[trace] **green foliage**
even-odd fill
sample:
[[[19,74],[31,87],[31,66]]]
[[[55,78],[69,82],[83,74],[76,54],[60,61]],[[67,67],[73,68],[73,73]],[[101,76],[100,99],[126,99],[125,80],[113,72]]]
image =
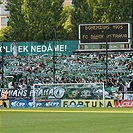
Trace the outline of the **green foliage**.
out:
[[[63,22],[63,27],[65,31],[65,35],[64,33],[63,38],[68,39],[72,38],[71,37],[72,32],[71,25],[71,10],[72,6],[65,6],[63,11],[62,14],[62,19],[64,23]],[[64,20],[65,20],[65,21],[64,22]]]
[[[87,0],[83,0],[77,1],[78,0],[74,0],[72,1],[73,7],[71,11],[71,23],[73,34],[72,38],[75,39],[79,38],[78,37],[78,25],[84,23],[92,23],[93,21],[93,16],[92,18],[93,14],[91,5],[88,4]]]
[[[73,8],[71,12],[72,17],[71,18],[72,30],[73,38],[78,38],[78,25],[82,23],[82,24],[87,23],[98,23],[115,22],[131,22],[132,14],[132,7],[133,1],[131,0],[84,0],[76,1],[78,0],[73,0]]]
[[[61,26],[62,24],[61,19],[61,15],[63,8],[63,4],[64,0],[37,0],[39,1],[31,0],[27,0],[25,5],[26,5],[27,10],[26,13],[27,14],[26,16],[29,28],[29,38],[32,40],[46,40],[53,39],[53,28],[55,28],[57,32],[59,32],[60,33],[62,28]]]
[[[131,22],[132,14],[132,5],[133,1],[131,0],[110,0],[110,4],[108,13],[108,17],[111,23],[112,22]]]
[[[88,0],[92,2],[93,2],[94,7],[93,10],[93,14],[94,22],[98,22],[102,23],[107,22],[127,22],[131,21],[132,4],[132,0]]]
[[[78,39],[78,26],[79,24],[88,23],[94,23],[115,22],[131,22],[132,16],[132,7],[133,1],[131,0],[73,0],[71,5],[67,7],[64,7],[63,4],[64,0],[8,0],[7,9],[5,10],[10,11],[10,14],[8,24],[9,27],[4,30],[1,31],[1,34],[0,39],[3,40],[14,41],[12,40],[22,41],[27,40],[32,40],[32,41],[36,40],[40,41],[45,40],[51,40],[54,38],[53,29],[57,30],[56,31],[56,39]]]
[[[11,28],[10,34],[11,40],[19,40],[17,41],[23,40],[27,40],[27,35],[26,31],[27,27],[26,27],[27,25],[25,21],[25,11],[24,13],[22,6],[23,8],[24,0],[8,0],[7,9],[7,11],[10,11],[10,15],[8,23],[8,26],[12,27]]]
[[[7,11],[10,11],[10,15],[9,19],[8,26],[11,26],[11,30],[12,28],[10,35],[12,38],[12,40],[16,40],[20,41],[21,40],[46,40],[53,39],[53,28],[55,28],[59,36],[56,36],[59,38],[62,34],[63,29],[62,24],[63,22],[61,18],[61,14],[63,9],[63,4],[64,0],[37,0],[39,1],[33,0],[9,0],[8,3],[7,7]]]
[[[109,0],[96,0],[94,1],[93,14],[94,22],[99,23],[109,22],[109,19],[107,18],[108,12],[107,12],[109,9],[109,3],[110,5]]]
[[[11,39],[10,32],[11,34],[11,28],[12,27],[8,26],[4,28],[0,31],[0,41],[10,41]]]

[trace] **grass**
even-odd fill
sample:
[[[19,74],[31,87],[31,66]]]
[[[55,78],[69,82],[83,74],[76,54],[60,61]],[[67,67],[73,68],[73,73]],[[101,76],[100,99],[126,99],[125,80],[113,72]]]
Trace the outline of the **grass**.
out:
[[[131,108],[41,108],[37,109],[1,109],[0,112],[0,133],[132,133],[133,131],[133,112]]]

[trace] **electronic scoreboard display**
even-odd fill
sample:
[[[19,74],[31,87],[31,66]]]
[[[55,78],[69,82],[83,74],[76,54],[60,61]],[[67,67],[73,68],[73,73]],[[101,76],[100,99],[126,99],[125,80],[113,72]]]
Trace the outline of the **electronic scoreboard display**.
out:
[[[98,24],[80,24],[79,27],[79,44],[105,44],[107,42],[111,44],[111,43],[113,44],[118,43],[116,44],[121,43],[130,43],[131,32],[130,31],[130,23],[102,23]]]
[[[79,50],[101,50],[101,49],[105,50],[106,48],[106,44],[108,44],[108,49],[120,50],[124,50],[126,49],[131,50],[132,48],[131,30],[131,24],[129,23],[98,23],[96,24],[80,24],[79,27]]]

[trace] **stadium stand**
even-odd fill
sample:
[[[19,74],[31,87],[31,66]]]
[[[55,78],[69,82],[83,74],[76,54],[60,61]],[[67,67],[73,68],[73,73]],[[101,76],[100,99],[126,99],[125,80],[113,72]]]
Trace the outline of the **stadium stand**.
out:
[[[106,82],[106,56],[103,54],[95,55],[97,54],[73,54],[75,55],[67,56],[64,55],[60,56],[56,56],[54,57],[55,61],[54,60],[55,64],[53,66],[53,57],[51,56],[37,55],[39,56],[17,56],[16,58],[12,56],[5,57],[4,62],[4,88],[18,88],[20,89],[31,88],[33,84],[40,83],[44,84],[47,83],[85,83]],[[130,87],[130,82],[132,81],[133,77],[133,55],[131,54],[109,54],[108,57],[108,89],[109,91],[112,87],[117,88],[124,90],[125,85],[126,86],[128,90],[133,91]],[[2,86],[2,78],[0,81],[0,85]],[[55,73],[55,78],[53,74],[53,73]]]

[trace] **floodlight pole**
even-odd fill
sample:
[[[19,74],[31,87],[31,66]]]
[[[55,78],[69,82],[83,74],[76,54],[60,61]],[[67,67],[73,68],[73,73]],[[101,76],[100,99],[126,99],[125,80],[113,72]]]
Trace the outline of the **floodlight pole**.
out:
[[[108,43],[106,38],[106,64],[105,62],[106,66],[106,87],[108,84]]]
[[[56,34],[56,30],[57,29],[53,28],[53,81],[55,84],[55,46]]]

